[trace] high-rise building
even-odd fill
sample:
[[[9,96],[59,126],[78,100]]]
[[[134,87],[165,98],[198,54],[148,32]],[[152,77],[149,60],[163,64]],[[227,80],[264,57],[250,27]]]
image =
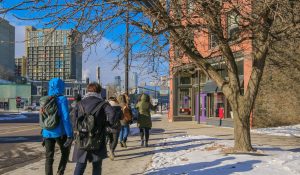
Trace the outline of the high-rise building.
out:
[[[54,77],[58,77],[65,80],[75,80],[82,81],[82,39],[78,32],[71,30],[65,30],[43,29],[36,29],[29,25],[26,29],[26,46],[25,50],[28,63],[28,69],[27,74],[29,79],[36,80],[48,80]]]
[[[137,72],[133,72],[130,74],[129,81],[129,88],[137,88],[138,84],[138,76]]]
[[[24,56],[20,58],[15,58],[15,75],[19,77],[26,77],[27,75],[27,60]]]
[[[15,27],[9,24],[9,22],[1,18],[0,19],[0,66],[0,79],[6,79],[6,80],[11,79],[14,77],[15,63],[14,65],[15,53]]]
[[[114,85],[117,87],[121,87],[121,77],[119,76],[115,76],[115,80]]]

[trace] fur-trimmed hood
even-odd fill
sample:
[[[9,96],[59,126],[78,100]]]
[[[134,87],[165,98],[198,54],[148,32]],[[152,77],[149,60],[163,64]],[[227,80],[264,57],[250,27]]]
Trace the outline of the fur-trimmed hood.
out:
[[[112,107],[117,106],[121,107],[120,104],[114,101],[109,101],[109,103]]]

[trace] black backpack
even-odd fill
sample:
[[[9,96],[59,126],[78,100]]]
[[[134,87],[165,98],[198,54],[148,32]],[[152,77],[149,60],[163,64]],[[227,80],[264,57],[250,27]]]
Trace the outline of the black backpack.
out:
[[[53,95],[55,96],[45,96],[41,97],[39,101],[41,106],[39,113],[39,123],[42,129],[45,129],[50,130],[55,128],[58,126],[59,122],[58,107],[56,101],[57,95]]]
[[[109,133],[116,133],[121,129],[121,125],[120,120],[124,119],[123,118],[123,114],[122,109],[121,107],[112,107],[115,113],[115,116],[116,120],[114,124],[112,125],[111,126],[108,122],[106,126],[106,131]]]
[[[95,114],[101,109],[106,102],[104,101],[97,104],[97,105],[90,113],[86,113],[81,103],[79,102],[78,104],[81,111],[82,115],[77,118],[76,122],[76,126],[75,126],[78,132],[76,136],[76,141],[79,146],[80,149],[87,150],[87,151],[94,150],[99,150],[101,146],[103,143],[105,136],[105,130],[106,116],[102,126],[97,126],[96,118]]]

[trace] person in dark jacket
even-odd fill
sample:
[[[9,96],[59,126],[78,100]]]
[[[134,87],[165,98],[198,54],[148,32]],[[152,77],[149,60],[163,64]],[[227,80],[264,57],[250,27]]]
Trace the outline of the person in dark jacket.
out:
[[[128,95],[127,97],[124,93],[123,95],[118,96],[118,101],[121,107],[122,107],[123,117],[121,121],[121,127],[120,134],[119,139],[120,137],[120,143],[121,147],[123,147],[127,148],[127,143],[126,145],[128,135],[129,135],[130,130],[130,126],[129,125],[132,119],[132,114],[131,116],[130,110],[128,104]]]
[[[114,153],[118,143],[119,134],[120,134],[121,125],[120,120],[122,120],[123,114],[122,109],[117,100],[115,97],[110,97],[109,100],[108,100],[114,111],[117,119],[116,123],[113,126],[109,126],[109,127],[107,135],[109,143],[109,151],[110,155],[109,156],[111,160],[114,160],[115,155]]]
[[[64,82],[58,78],[54,78],[49,81],[49,87],[48,96],[58,95],[56,101],[58,108],[58,113],[60,118],[58,126],[52,130],[42,129],[43,143],[46,149],[46,153],[45,174],[48,175],[53,175],[53,167],[55,148],[55,142],[59,145],[61,153],[61,157],[60,162],[58,168],[57,175],[63,175],[65,170],[69,155],[70,151],[70,146],[72,142],[73,138],[73,132],[70,120],[69,113],[67,97],[63,96],[64,92]]]
[[[110,125],[114,124],[116,120],[114,112],[112,108],[109,103],[104,103],[104,105],[97,111],[95,115],[96,121],[96,126],[100,131],[102,135],[100,140],[101,146],[96,150],[88,150],[80,149],[78,145],[76,145],[80,143],[76,143],[74,149],[74,155],[76,155],[74,159],[77,163],[75,168],[74,175],[83,175],[88,161],[93,163],[93,175],[101,175],[102,167],[102,160],[107,157],[107,151],[105,142],[106,128],[106,123],[110,124]],[[88,92],[79,103],[75,106],[75,119],[83,115],[83,111],[81,111],[79,105],[82,105],[83,109],[85,113],[89,113],[95,109],[100,103],[104,101],[101,95],[101,86],[97,83],[90,83],[87,87]]]
[[[142,94],[139,99],[138,103],[136,105],[137,111],[138,109],[139,114],[137,122],[137,126],[140,128],[141,146],[149,147],[148,146],[148,142],[150,133],[149,132],[152,126],[152,124],[150,110],[154,110],[157,108],[151,104],[149,95],[145,94]],[[145,141],[144,139],[145,137]]]

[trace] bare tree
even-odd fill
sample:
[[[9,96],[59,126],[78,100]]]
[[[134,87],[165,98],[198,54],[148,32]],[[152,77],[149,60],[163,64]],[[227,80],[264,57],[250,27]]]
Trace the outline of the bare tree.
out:
[[[275,45],[279,43],[285,43],[292,45],[299,43],[299,20],[299,1],[293,0],[172,0],[82,0],[67,1],[25,0],[18,3],[5,3],[0,11],[1,14],[17,11],[25,11],[27,15],[16,15],[19,19],[28,20],[39,20],[46,27],[56,28],[68,24],[91,40],[87,46],[97,43],[107,34],[115,31],[114,29],[124,24],[126,10],[130,11],[130,24],[135,32],[133,39],[139,47],[139,53],[142,57],[147,56],[153,59],[166,57],[164,53],[170,49],[171,56],[174,50],[179,49],[181,54],[181,59],[169,59],[175,65],[189,63],[193,64],[215,81],[222,90],[229,102],[234,114],[234,131],[235,143],[234,147],[236,151],[252,151],[250,132],[250,117],[256,97],[267,57],[271,51],[277,52]],[[239,49],[244,49],[246,43],[250,43],[251,48],[252,69],[249,81],[244,92],[239,81],[237,64],[233,53]],[[217,47],[209,52],[200,50],[195,38],[200,34],[213,34],[217,41]],[[228,78],[222,77],[218,72],[207,60],[215,55],[223,55]],[[236,31],[228,33],[226,18],[231,20],[232,24],[238,26]],[[228,13],[233,14],[228,18]]]

